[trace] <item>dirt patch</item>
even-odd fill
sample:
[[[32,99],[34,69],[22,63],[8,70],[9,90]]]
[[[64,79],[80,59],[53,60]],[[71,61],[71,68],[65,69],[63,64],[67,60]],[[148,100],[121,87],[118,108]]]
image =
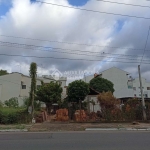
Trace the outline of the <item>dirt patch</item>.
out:
[[[150,123],[139,123],[138,125],[134,125],[131,123],[122,123],[124,124],[116,123],[69,123],[55,122],[51,123],[53,122],[43,122],[45,123],[41,123],[35,124],[28,130],[32,132],[41,131],[83,131],[87,128],[150,128]]]

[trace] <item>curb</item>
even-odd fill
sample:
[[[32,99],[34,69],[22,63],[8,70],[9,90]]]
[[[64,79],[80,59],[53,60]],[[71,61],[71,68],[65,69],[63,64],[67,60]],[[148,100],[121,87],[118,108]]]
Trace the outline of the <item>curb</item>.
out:
[[[86,128],[85,131],[150,131],[150,128]]]
[[[29,130],[25,129],[3,129],[5,130],[0,130],[0,132],[27,132]]]

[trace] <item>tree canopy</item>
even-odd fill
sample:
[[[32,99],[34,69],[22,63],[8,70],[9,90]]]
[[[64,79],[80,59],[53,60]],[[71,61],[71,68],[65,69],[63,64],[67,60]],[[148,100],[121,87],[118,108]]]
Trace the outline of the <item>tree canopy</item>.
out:
[[[79,103],[80,99],[82,102],[88,94],[89,92],[89,85],[83,81],[81,80],[75,80],[77,81],[73,81],[73,82],[69,84],[68,89],[68,93],[67,91],[69,101],[74,102],[75,102]]]
[[[33,117],[34,109],[34,97],[36,90],[36,84],[37,70],[37,64],[33,62],[30,64],[29,76],[30,74],[31,80],[31,87],[30,96],[30,100],[32,104],[32,115]]]
[[[43,81],[41,87],[37,89],[36,94],[36,99],[40,101],[45,103],[48,109],[52,106],[52,104],[56,103],[61,100],[61,96],[62,90],[61,84],[58,82],[52,82],[44,84]]]
[[[8,74],[7,70],[0,70],[0,76]]]
[[[91,88],[101,93],[104,92],[108,92],[109,91],[113,93],[115,91],[113,87],[114,85],[112,82],[106,79],[99,77],[95,78],[94,77],[91,81],[90,79],[90,83],[89,83]]]

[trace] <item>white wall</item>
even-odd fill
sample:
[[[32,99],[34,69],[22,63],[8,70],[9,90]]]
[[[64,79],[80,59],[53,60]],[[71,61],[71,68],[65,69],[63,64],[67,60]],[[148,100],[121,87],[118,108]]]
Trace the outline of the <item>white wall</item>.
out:
[[[94,108],[94,112],[100,111],[101,110],[100,105],[97,99],[97,96],[95,95],[88,95],[85,100],[85,101],[89,102],[93,100],[95,103]],[[89,103],[89,111],[92,112],[93,112],[93,104],[91,103]]]
[[[118,98],[128,97],[132,97],[133,95],[133,91],[132,89],[128,89],[128,82],[129,78],[128,77],[128,73],[124,71],[114,67],[112,68],[111,68],[102,72],[102,77],[110,81],[114,84],[114,90],[115,88],[114,96]]]
[[[1,92],[0,101],[3,102],[6,100],[8,100],[13,97],[19,97],[19,96],[21,92],[21,74],[15,73],[14,74],[10,74],[2,76],[0,76]]]
[[[141,97],[140,87],[139,89],[140,85],[139,78],[136,78],[133,82],[133,87],[137,89],[134,90],[134,95],[136,95],[136,97]],[[150,87],[150,83],[145,80],[147,79],[142,78],[142,81],[143,93],[144,94],[147,94],[148,97],[150,97],[150,90],[147,90],[147,87]],[[145,96],[146,95],[144,95],[144,96]]]
[[[1,76],[0,77],[0,101],[2,102],[6,102],[4,101],[8,100],[13,97],[17,97],[19,101],[19,104],[20,106],[23,105],[23,100],[25,97],[29,97],[30,88],[31,84],[31,78],[27,76],[23,75],[19,73],[12,73],[7,75]],[[62,82],[61,86],[63,89],[62,98],[66,96],[66,88],[64,88],[66,85],[66,78],[62,78],[62,80],[59,80]],[[40,78],[42,79],[44,83],[49,83],[54,80],[50,79]],[[41,85],[41,80],[37,79],[37,85]],[[26,89],[22,89],[22,85],[26,85]]]

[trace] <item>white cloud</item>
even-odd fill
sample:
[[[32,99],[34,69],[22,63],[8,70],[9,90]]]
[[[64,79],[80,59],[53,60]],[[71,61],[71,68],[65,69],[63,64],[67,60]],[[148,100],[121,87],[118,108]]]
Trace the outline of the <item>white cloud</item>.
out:
[[[13,6],[8,13],[4,17],[0,19],[0,35],[11,35],[24,37],[28,37],[36,39],[45,39],[55,41],[65,41],[75,43],[85,43],[94,45],[98,45],[116,47],[114,46],[120,47],[143,48],[146,40],[147,32],[149,24],[149,20],[139,19],[134,18],[111,15],[102,14],[83,11],[38,3],[32,3],[28,0],[13,0]],[[16,68],[12,65],[17,63],[29,66],[32,61],[36,61],[38,65],[43,65],[42,71],[45,73],[54,66],[62,72],[70,70],[76,70],[81,69],[86,70],[91,68],[94,66],[102,70],[106,69],[112,66],[117,66],[123,69],[127,69],[133,72],[130,68],[134,68],[138,65],[133,64],[113,63],[104,63],[96,62],[60,60],[54,59],[40,59],[12,57],[8,57],[0,56],[0,61],[1,67],[6,68],[10,68],[11,72]],[[96,55],[92,52],[120,53],[124,54],[141,55],[143,51],[136,51],[98,47],[75,45],[64,44],[58,43],[52,43],[40,41],[24,40],[20,39],[8,38],[0,36],[0,41],[5,41],[28,44],[37,45],[49,46],[56,47],[60,47],[64,49],[72,49],[77,49],[87,51],[91,51],[91,53],[85,53],[87,54]],[[90,0],[83,8],[101,11],[104,12],[112,12],[116,13],[127,14],[137,16],[150,17],[149,9],[145,8],[140,8],[122,5],[113,4],[100,2],[94,0]],[[71,55],[63,53],[55,53],[39,51],[35,51],[27,49],[16,48],[10,47],[4,47],[0,46],[0,53],[16,54],[25,55],[32,55],[50,57],[64,57],[76,59],[76,58],[89,59],[103,59],[100,57],[89,56],[83,55]],[[143,1],[138,3],[136,0],[124,0],[120,2],[147,5],[149,4]],[[54,0],[48,1],[47,2],[55,3],[65,5],[69,5],[67,0]],[[123,26],[121,30],[117,31],[118,20],[123,20]],[[28,74],[28,67],[22,67],[22,73]],[[145,72],[147,67],[144,68],[143,72]],[[147,52],[145,56],[150,56]],[[147,76],[146,72],[143,76]],[[136,73],[134,69],[133,73]],[[82,53],[80,52],[74,52],[77,53]]]

